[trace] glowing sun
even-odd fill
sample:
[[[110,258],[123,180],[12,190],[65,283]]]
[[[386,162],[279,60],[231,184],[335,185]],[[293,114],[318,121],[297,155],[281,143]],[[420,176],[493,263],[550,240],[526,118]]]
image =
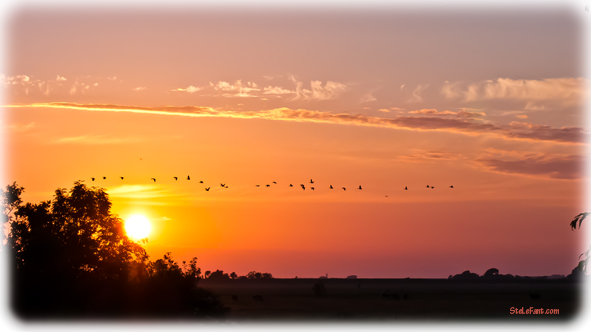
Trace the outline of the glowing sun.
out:
[[[145,216],[141,215],[132,215],[126,220],[125,225],[125,229],[128,236],[133,239],[137,240],[145,238],[148,236],[151,230],[151,225],[149,221]]]

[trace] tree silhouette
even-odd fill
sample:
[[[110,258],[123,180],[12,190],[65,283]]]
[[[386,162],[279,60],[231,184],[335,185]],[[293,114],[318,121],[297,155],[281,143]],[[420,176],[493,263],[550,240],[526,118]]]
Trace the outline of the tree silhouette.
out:
[[[237,274],[234,272],[233,271],[230,275],[231,280],[232,279],[236,279],[237,278]]]
[[[248,279],[272,279],[273,277],[271,273],[263,273],[255,271],[251,271],[246,274],[248,275],[244,276]]]
[[[208,278],[208,280],[216,281],[220,281],[229,280],[230,278],[228,274],[223,272],[222,270],[217,270],[213,272],[212,271]]]
[[[131,263],[145,263],[148,257],[144,249],[137,243],[130,240],[125,234],[122,220],[110,212],[111,202],[103,189],[89,188],[80,182],[76,182],[74,186],[69,192],[64,189],[56,189],[54,199],[36,204],[27,203],[23,205],[19,195],[25,190],[15,184],[7,187],[5,210],[7,214],[9,232],[7,240],[13,251],[17,269],[38,273],[46,272],[46,268],[56,269],[73,277],[80,277],[84,275],[91,275],[101,278],[112,278],[127,277],[127,270]],[[13,195],[19,194],[18,198]]]
[[[585,213],[581,213],[574,217],[570,224],[572,230],[575,230],[577,227],[577,223],[578,221],[578,225],[579,229],[580,229],[582,222],[590,213],[588,212],[583,212]]]
[[[586,273],[586,269],[589,261],[591,250],[591,248],[585,252],[582,253],[579,257],[579,259],[584,256],[585,258],[579,262],[577,268],[581,271],[585,273]],[[575,230],[577,227],[577,222],[578,224],[579,230],[583,221],[589,214],[591,214],[590,212],[584,212],[575,216],[573,220],[571,221],[570,225],[572,230]]]
[[[11,256],[12,274],[11,300],[16,313],[24,317],[54,317],[58,316],[91,317],[133,316],[162,317],[181,316],[186,317],[213,316],[223,314],[226,310],[211,292],[196,288],[202,271],[196,266],[196,257],[181,267],[174,261],[169,252],[156,262],[149,262],[147,253],[140,244],[129,239],[125,233],[122,220],[111,212],[111,203],[107,194],[103,189],[88,186],[78,181],[71,190],[61,189],[56,190],[53,199],[36,204],[23,203],[21,196],[25,189],[14,183],[2,191],[4,242]]]

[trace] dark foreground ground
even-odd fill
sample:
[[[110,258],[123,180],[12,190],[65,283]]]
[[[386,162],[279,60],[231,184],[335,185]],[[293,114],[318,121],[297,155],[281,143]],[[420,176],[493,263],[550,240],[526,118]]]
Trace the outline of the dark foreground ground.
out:
[[[552,280],[501,280],[497,281],[483,280],[466,281],[442,279],[269,279],[267,280],[233,280],[222,282],[201,281],[200,287],[209,288],[220,296],[221,301],[231,310],[227,316],[229,320],[279,321],[284,320],[310,321],[335,320],[397,321],[477,321],[482,320],[527,321],[569,320],[575,318],[580,308],[580,299],[583,283],[564,279]],[[511,314],[511,309],[540,309],[544,313]],[[313,290],[314,285],[323,282],[326,291],[324,295],[318,297]],[[546,314],[547,309],[553,309],[553,314]]]

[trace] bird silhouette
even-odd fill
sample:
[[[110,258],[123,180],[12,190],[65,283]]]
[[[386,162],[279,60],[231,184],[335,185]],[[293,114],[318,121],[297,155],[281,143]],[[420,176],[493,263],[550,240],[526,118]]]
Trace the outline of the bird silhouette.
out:
[[[426,188],[430,188],[429,184],[428,186],[427,184]]]
[[[453,185],[449,185],[451,186],[449,187],[453,189],[455,187]]]
[[[388,196],[389,195],[385,195],[386,199]]]
[[[210,187],[205,188],[206,191],[209,191],[210,189]]]
[[[305,188],[304,184],[302,184],[300,185],[303,190],[305,190]]]
[[[256,185],[256,187],[260,187],[260,185]]]
[[[190,180],[190,176],[187,176],[187,180]]]
[[[408,188],[406,187],[403,189],[408,190]]]
[[[198,182],[202,184],[204,182],[202,181]]]
[[[266,187],[270,187],[270,184],[267,184]]]
[[[155,183],[156,181],[156,179],[155,178],[151,178],[151,181],[152,179]]]
[[[124,177],[120,177],[122,181],[124,178]]]
[[[434,186],[431,186],[431,189],[434,189]]]
[[[333,189],[333,186],[331,185],[330,184],[329,189]]]
[[[362,188],[360,184],[358,188],[360,190],[362,190]]]
[[[227,185],[223,188],[228,188],[228,185]]]
[[[104,180],[106,180],[106,177],[103,177]]]
[[[313,184],[315,182],[311,179],[310,178],[310,183]]]
[[[225,187],[225,184],[221,183],[220,182],[221,187]]]
[[[274,184],[277,184],[277,182],[275,181],[271,182]]]
[[[288,185],[291,187],[293,187],[293,184]]]
[[[172,177],[176,180],[178,180],[178,177],[174,176],[176,177]]]
[[[316,188],[312,187],[311,186],[311,190],[314,190]]]
[[[96,179],[93,177],[90,179],[93,181]]]
[[[341,188],[345,191],[346,191],[346,188],[344,187]]]

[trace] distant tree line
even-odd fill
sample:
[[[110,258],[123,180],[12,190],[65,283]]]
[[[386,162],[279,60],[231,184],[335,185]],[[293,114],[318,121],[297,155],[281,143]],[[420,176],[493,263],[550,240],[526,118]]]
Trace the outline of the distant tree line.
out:
[[[467,270],[460,274],[453,275],[449,275],[448,279],[457,280],[514,280],[525,279],[529,280],[564,279],[562,278],[571,279],[579,277],[579,273],[577,268],[574,269],[572,273],[567,276],[562,275],[544,276],[523,276],[508,274],[500,274],[498,268],[490,268],[481,276],[476,273],[471,272]]]
[[[242,280],[265,279],[272,279],[273,277],[271,273],[263,273],[255,271],[252,271],[243,276],[239,276],[234,272],[229,274],[222,271],[224,270],[217,270],[213,272],[209,271],[205,272],[203,279],[206,279],[212,281],[237,280],[235,279]]]
[[[162,258],[152,262],[143,247],[126,236],[123,220],[111,213],[111,203],[106,192],[99,188],[90,188],[80,182],[76,182],[71,190],[61,189],[56,190],[53,199],[36,204],[23,202],[21,196],[25,189],[14,183],[2,190],[2,203],[3,249],[9,251],[11,269],[11,305],[16,314],[24,318],[97,317],[178,318],[221,317],[228,311],[213,292],[197,287],[202,276],[196,258],[178,265],[169,252]],[[216,271],[207,277],[223,275],[223,271]]]

